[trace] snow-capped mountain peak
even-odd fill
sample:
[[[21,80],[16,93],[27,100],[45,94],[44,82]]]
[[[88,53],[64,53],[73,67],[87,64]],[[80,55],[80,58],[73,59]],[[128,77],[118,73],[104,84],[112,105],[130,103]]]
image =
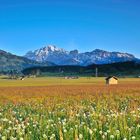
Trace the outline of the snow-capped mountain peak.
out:
[[[132,61],[137,59],[131,54],[118,52],[110,52],[98,49],[96,49],[90,52],[80,53],[79,54],[78,50],[67,51],[61,48],[57,48],[56,46],[52,45],[48,45],[46,48],[46,46],[37,50],[28,52],[25,56],[26,57],[29,59],[38,61],[42,62],[49,61],[54,63],[58,65],[89,65],[94,63],[97,64],[104,64],[117,62]]]
[[[37,54],[42,53],[48,54],[50,52],[56,52],[60,51],[60,52],[65,50],[55,47],[57,46],[51,45],[47,45],[49,46],[46,46],[37,50],[35,50],[36,55]]]
[[[52,51],[52,52],[56,51],[60,51],[64,50],[56,47],[57,46],[52,45],[48,45],[46,48],[46,45],[43,49],[42,47],[41,50],[46,51]]]

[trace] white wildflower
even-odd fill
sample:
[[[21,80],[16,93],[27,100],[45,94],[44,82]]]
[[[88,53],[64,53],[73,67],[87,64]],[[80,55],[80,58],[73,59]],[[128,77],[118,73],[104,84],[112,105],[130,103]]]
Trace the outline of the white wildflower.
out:
[[[82,139],[83,137],[83,135],[81,134],[79,134],[79,138]]]
[[[110,138],[113,139],[115,138],[114,135],[110,135]]]
[[[137,138],[134,136],[132,136],[132,140],[135,140]]]

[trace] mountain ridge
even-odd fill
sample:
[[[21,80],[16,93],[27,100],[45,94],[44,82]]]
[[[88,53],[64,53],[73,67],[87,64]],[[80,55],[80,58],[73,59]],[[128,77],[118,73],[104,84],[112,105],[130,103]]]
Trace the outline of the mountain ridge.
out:
[[[94,63],[95,64],[105,64],[118,62],[133,61],[137,59],[134,55],[127,53],[115,52],[111,52],[99,49],[96,49],[90,52],[86,52],[80,53],[77,49],[69,51],[67,51],[61,48],[57,48],[57,47],[53,45],[49,45],[42,48],[38,49],[34,51],[29,51],[23,56],[29,59],[34,60],[39,62],[43,62],[47,61],[55,63],[57,65],[79,65],[86,66]]]

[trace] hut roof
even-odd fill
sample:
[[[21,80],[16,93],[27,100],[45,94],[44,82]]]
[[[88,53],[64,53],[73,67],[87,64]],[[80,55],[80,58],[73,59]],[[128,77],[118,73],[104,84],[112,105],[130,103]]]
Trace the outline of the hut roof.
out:
[[[117,80],[118,80],[118,78],[114,76],[109,76],[104,80],[108,80],[112,78],[113,78]]]

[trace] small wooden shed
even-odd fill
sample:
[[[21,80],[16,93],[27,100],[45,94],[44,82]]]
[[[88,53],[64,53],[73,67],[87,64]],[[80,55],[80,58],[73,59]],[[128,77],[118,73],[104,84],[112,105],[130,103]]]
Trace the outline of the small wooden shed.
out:
[[[105,79],[106,80],[106,84],[109,85],[114,85],[118,84],[118,78],[114,76],[110,76]]]

